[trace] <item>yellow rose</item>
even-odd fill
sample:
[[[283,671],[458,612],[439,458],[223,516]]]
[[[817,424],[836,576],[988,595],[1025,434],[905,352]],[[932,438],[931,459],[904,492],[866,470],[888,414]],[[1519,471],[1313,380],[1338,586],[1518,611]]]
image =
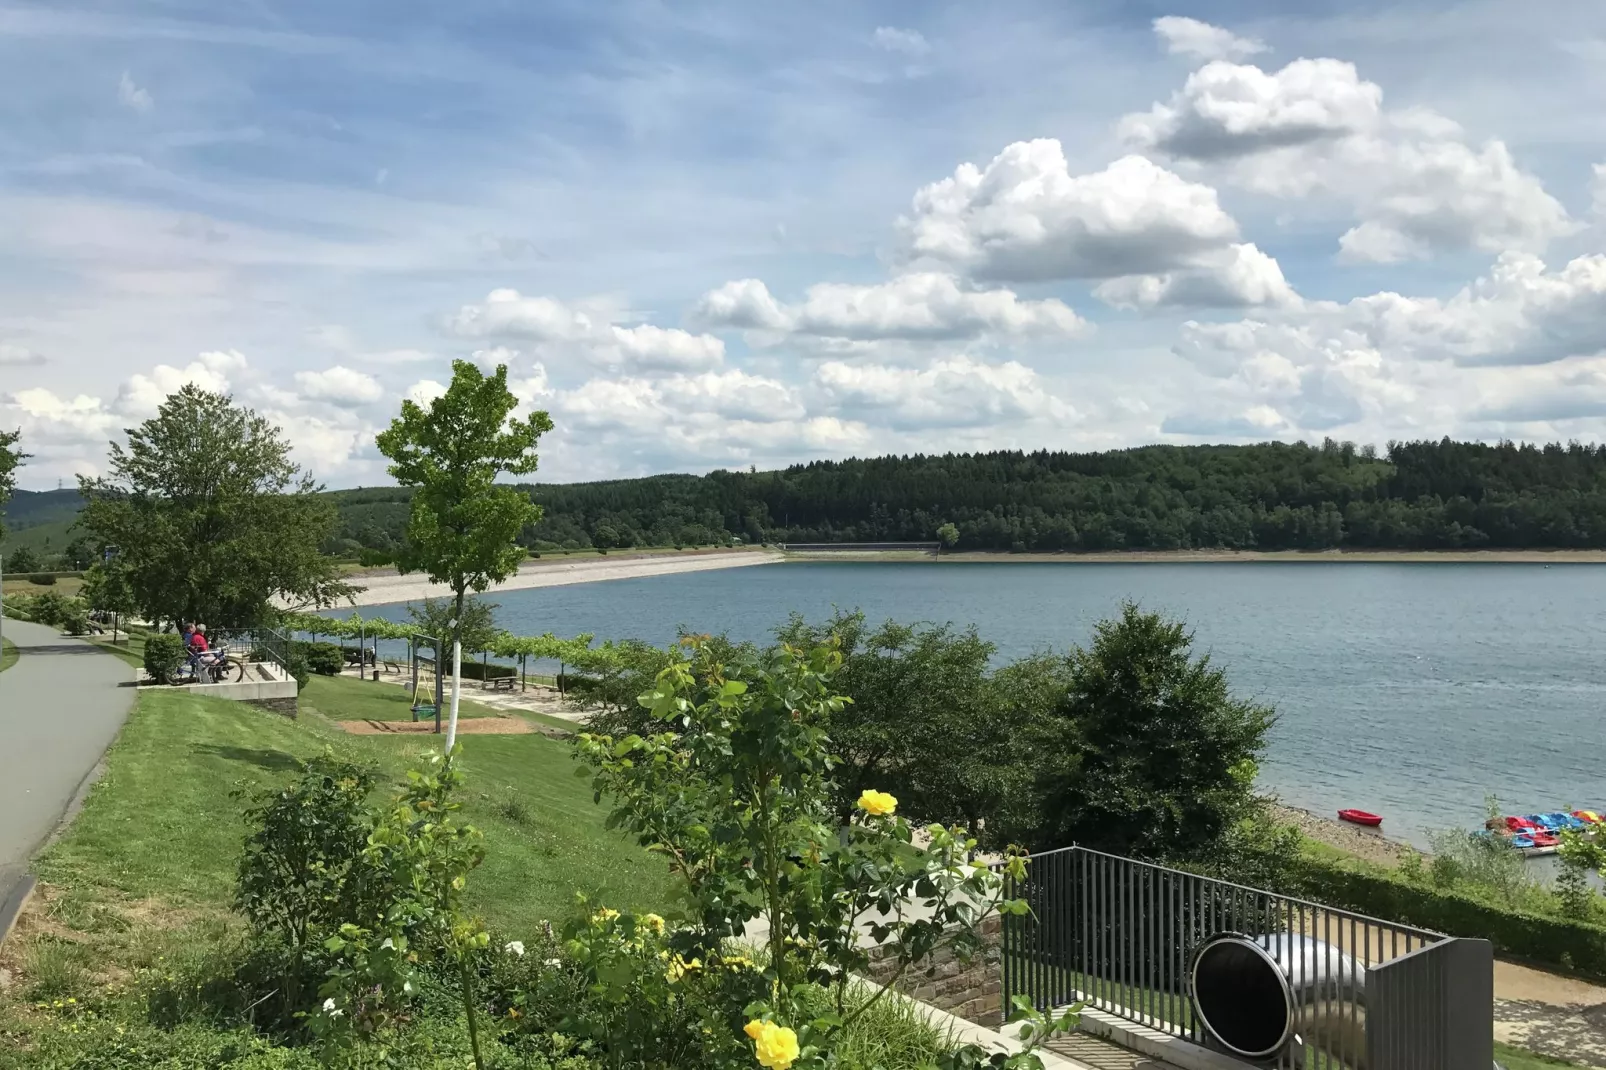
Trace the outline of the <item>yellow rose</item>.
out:
[[[795,1030],[770,1022],[760,1022],[757,1034],[753,1035],[756,1056],[760,1065],[768,1070],[786,1070],[799,1057],[799,1047]]]
[[[748,1037],[755,1040],[759,1037],[767,1023],[761,1020],[752,1020],[744,1027],[744,1031]]]
[[[672,983],[680,981],[688,972],[700,969],[702,965],[699,958],[694,958],[688,961],[677,954],[670,963],[665,974],[667,980]]]
[[[605,922],[618,917],[619,911],[609,908],[602,908],[594,914],[592,920],[598,922]]]
[[[876,791],[872,789],[866,789],[861,795],[857,802],[858,807],[869,814],[877,816],[891,815],[895,812],[897,804],[896,798],[888,793]]]
[[[648,913],[643,915],[639,919],[642,925],[657,933],[662,933],[665,928],[665,923],[662,917],[654,913]]]

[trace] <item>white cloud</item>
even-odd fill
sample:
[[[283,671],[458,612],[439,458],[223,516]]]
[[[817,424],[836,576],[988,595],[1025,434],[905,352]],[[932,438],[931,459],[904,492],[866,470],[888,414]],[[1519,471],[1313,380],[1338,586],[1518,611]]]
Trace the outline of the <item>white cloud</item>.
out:
[[[710,335],[695,335],[678,328],[665,328],[647,324],[624,327],[611,323],[612,310],[577,306],[546,296],[526,297],[511,288],[492,291],[483,303],[463,306],[448,322],[453,333],[465,338],[516,339],[547,347],[574,347],[597,363],[617,365],[636,371],[691,371],[720,366],[724,358],[724,341]]]
[[[45,359],[42,355],[27,348],[11,344],[0,343],[0,366],[22,366],[41,365],[45,363]]]
[[[1008,289],[977,290],[949,273],[913,272],[876,285],[820,283],[809,288],[802,303],[790,306],[777,301],[760,279],[731,281],[703,296],[694,313],[705,323],[784,335],[803,335],[851,341],[953,339],[975,338],[983,335],[1061,337],[1084,333],[1089,325],[1065,304],[1055,299],[1024,301]]]
[[[872,36],[874,43],[885,50],[914,57],[922,56],[930,52],[930,44],[918,30],[898,28],[887,25],[876,28]]]
[[[149,112],[154,107],[154,101],[149,91],[137,85],[133,80],[129,72],[124,71],[121,76],[118,88],[119,101],[124,106],[141,113]]]
[[[1011,144],[984,168],[962,163],[953,176],[922,188],[915,196],[911,216],[900,221],[911,260],[948,263],[976,278],[1003,281],[1043,281],[1072,278],[1102,279],[1137,274],[1155,274],[1195,265],[1201,255],[1222,248],[1238,236],[1237,224],[1219,205],[1214,189],[1188,181],[1140,156],[1126,156],[1094,174],[1071,175],[1059,141],[1043,139]]]
[[[342,406],[352,406],[368,404],[379,400],[385,394],[378,380],[368,374],[339,365],[321,371],[298,371],[294,378],[301,394],[308,399],[325,401]]]
[[[832,361],[821,365],[815,372],[814,383],[840,410],[901,430],[972,426],[1038,419],[1069,421],[1077,416],[1073,407],[1050,394],[1035,371],[1015,361],[989,365],[962,355],[932,362],[925,369]]]
[[[1576,229],[1563,206],[1545,191],[1538,178],[1518,167],[1505,143],[1494,139],[1473,147],[1455,122],[1426,109],[1386,110],[1380,86],[1361,78],[1354,64],[1333,59],[1299,59],[1274,72],[1217,60],[1192,73],[1170,100],[1120,121],[1123,136],[1146,151],[1195,165],[1226,181],[1275,197],[1298,198],[1319,194],[1352,203],[1360,222],[1340,238],[1341,255],[1348,260],[1383,262],[1425,258],[1439,251],[1537,249]]]
[[[1238,36],[1227,30],[1192,18],[1179,16],[1164,16],[1155,19],[1152,24],[1153,31],[1165,43],[1167,54],[1188,56],[1206,60],[1223,59],[1239,59],[1268,50],[1264,42]]]
[[[232,350],[202,353],[196,360],[181,368],[163,364],[153,368],[149,374],[136,373],[122,385],[114,405],[115,410],[135,420],[143,420],[156,415],[157,409],[167,396],[190,383],[213,393],[229,393],[231,386],[231,377],[247,369],[247,360],[241,353]]]
[[[446,393],[446,386],[435,380],[426,379],[415,382],[404,393],[404,397],[425,408],[429,407],[432,402]]]
[[[1283,275],[1278,262],[1251,243],[1230,245],[1220,256],[1211,256],[1203,266],[1156,275],[1129,276],[1104,282],[1094,289],[1095,296],[1114,307],[1129,309],[1147,309],[1159,306],[1234,307],[1295,305],[1301,300]]]

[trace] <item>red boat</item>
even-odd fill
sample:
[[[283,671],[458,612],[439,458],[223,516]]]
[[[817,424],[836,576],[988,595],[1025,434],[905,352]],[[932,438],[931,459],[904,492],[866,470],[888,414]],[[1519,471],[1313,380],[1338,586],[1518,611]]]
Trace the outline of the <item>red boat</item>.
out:
[[[1382,822],[1382,817],[1362,810],[1354,809],[1343,809],[1338,811],[1339,818],[1345,821],[1369,827],[1379,826]]]

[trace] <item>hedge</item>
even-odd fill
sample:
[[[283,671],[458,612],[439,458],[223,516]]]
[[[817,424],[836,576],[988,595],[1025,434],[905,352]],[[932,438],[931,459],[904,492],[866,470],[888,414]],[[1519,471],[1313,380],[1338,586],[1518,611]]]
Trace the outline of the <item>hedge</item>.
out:
[[[510,677],[516,677],[518,672],[517,668],[496,664],[488,664],[464,659],[461,664],[461,675],[464,680],[480,680]]]
[[[1308,858],[1297,863],[1294,874],[1298,894],[1315,901],[1382,919],[1416,926],[1453,936],[1488,939],[1499,954],[1556,967],[1589,979],[1606,980],[1606,927],[1579,921],[1529,914],[1479,901],[1461,893],[1433,888]]]

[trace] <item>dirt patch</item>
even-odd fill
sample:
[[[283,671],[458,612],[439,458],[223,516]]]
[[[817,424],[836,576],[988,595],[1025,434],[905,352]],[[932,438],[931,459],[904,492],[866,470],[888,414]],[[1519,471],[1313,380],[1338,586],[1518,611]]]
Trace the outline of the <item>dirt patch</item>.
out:
[[[1409,845],[1390,839],[1379,831],[1321,816],[1305,810],[1273,803],[1272,812],[1276,820],[1296,827],[1304,836],[1369,862],[1388,867],[1398,866],[1410,856],[1419,853]]]
[[[398,721],[359,720],[339,722],[347,733],[367,735],[402,734],[433,734],[435,729],[433,721]],[[458,735],[475,734],[532,734],[537,730],[531,723],[519,718],[484,717],[459,720],[457,729]]]

